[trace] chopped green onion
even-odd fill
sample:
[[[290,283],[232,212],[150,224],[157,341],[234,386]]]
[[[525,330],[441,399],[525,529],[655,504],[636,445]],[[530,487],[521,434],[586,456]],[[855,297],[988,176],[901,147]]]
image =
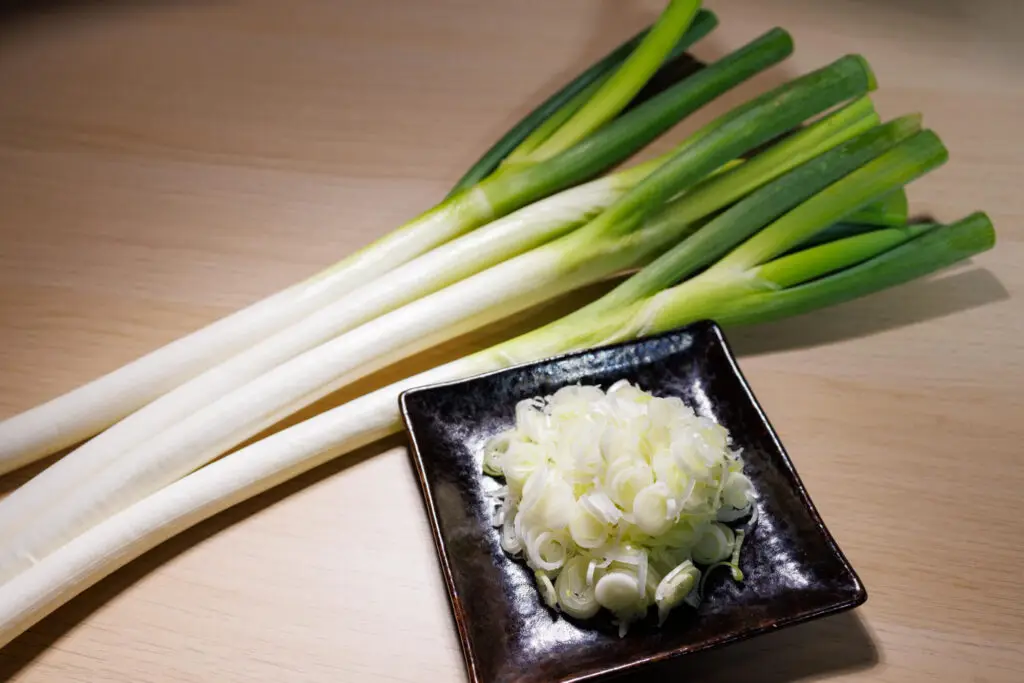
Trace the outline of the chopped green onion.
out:
[[[688,559],[672,569],[659,584],[655,592],[655,603],[658,607],[659,617],[659,624],[663,624],[671,610],[683,603],[686,598],[690,595],[700,579],[701,573]]]
[[[591,569],[591,563],[585,556],[577,555],[570,560],[558,575],[555,585],[558,606],[561,611],[577,619],[588,619],[597,614],[601,606],[598,602],[595,594],[594,585],[600,577],[592,581],[587,579]]]
[[[507,484],[494,495],[502,499],[503,525],[509,525],[508,510],[515,516],[511,526],[518,542],[502,545],[526,549],[525,561],[533,571],[554,579],[559,602],[571,615],[593,614],[602,606],[613,612],[623,629],[657,603],[662,620],[690,591],[680,592],[685,577],[677,571],[667,585],[658,578],[663,554],[677,554],[707,565],[727,559],[734,547],[734,532],[719,520],[719,513],[728,511],[726,481],[731,482],[728,499],[748,508],[752,493],[739,453],[731,450],[728,432],[714,421],[697,415],[678,398],[658,398],[623,379],[604,391],[597,386],[569,385],[548,396],[521,400],[515,407],[515,426],[491,438],[483,450],[495,453],[488,468],[497,476],[505,476]]]

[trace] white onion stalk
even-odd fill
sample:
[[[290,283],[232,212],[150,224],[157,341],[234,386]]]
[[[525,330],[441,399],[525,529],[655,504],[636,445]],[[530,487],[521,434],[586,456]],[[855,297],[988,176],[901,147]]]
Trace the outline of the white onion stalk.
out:
[[[401,430],[398,402],[401,392],[420,386],[455,380],[499,369],[514,363],[546,356],[560,349],[550,337],[539,344],[530,358],[508,356],[502,347],[471,355],[383,388],[262,439],[205,466],[93,526],[0,587],[0,647],[64,603],[145,552],[186,529],[226,509],[328,461]],[[579,609],[582,615],[595,608],[575,578],[572,585],[580,596]],[[509,528],[502,536],[511,542],[506,551],[518,552],[515,533]],[[514,511],[504,519],[507,527],[515,516]]]
[[[319,310],[174,389],[93,438],[0,501],[0,538],[10,538],[21,526],[37,519],[47,507],[118,457],[213,402],[294,357],[376,317],[565,234],[587,222],[653,170],[654,166],[644,165],[563,192],[530,205],[437,248],[393,270],[387,277],[354,289],[351,294]]]
[[[61,477],[66,494],[42,506],[47,488],[36,488],[34,515],[24,516],[12,504],[13,530],[0,554],[0,580],[8,579],[97,522],[183,476],[302,407],[373,371],[451,338],[620,271],[641,265],[692,228],[686,221],[661,221],[632,233],[617,235],[615,217],[602,214],[588,227],[499,264],[370,321],[286,361],[181,420],[176,425],[123,452],[108,454],[92,450],[107,464],[87,478]],[[629,220],[638,223],[642,214],[628,211]],[[17,524],[18,520],[31,520],[29,525]],[[60,476],[59,462],[52,477]]]
[[[683,224],[655,235],[646,230],[623,238],[592,240],[586,249],[580,240],[554,242],[517,257],[375,319],[291,359],[229,393],[134,448],[114,454],[107,466],[67,488],[63,496],[37,508],[34,521],[17,529],[0,550],[0,580],[5,580],[95,523],[181,477],[308,404],[376,370],[449,339],[625,269],[640,265],[686,228]]]
[[[492,215],[487,193],[477,188],[423,215],[385,238],[348,257],[314,277],[294,285],[173,342],[76,389],[29,410],[0,422],[0,473],[11,471],[46,455],[82,441],[210,367],[278,331],[366,283],[374,281],[400,265],[428,251],[463,232],[486,222]]]
[[[430,383],[453,380],[499,367],[468,357],[389,386],[254,443],[205,466],[96,525],[0,587],[0,648],[65,602],[140,555],[195,524],[336,457],[401,430],[397,401],[401,391]]]
[[[670,88],[658,102],[648,101],[612,122],[679,43],[688,44],[706,34],[710,26],[696,27],[691,39],[684,35],[698,12],[699,0],[672,0],[660,18],[617,69],[596,85],[591,100],[566,103],[572,113],[567,121],[557,111],[551,117],[563,123],[546,143],[543,158],[528,158],[450,196],[440,204],[385,237],[318,274],[174,342],[85,385],[30,410],[0,422],[0,474],[86,439],[202,372],[396,268],[454,238],[540,198],[576,184],[629,157],[678,120],[755,73],[786,57],[792,49],[787,35],[774,35],[735,58]]]

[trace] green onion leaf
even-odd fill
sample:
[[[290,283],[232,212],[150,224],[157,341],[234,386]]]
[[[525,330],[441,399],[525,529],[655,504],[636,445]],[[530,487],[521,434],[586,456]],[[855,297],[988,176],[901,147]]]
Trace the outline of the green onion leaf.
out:
[[[624,160],[667,130],[682,118],[692,113],[733,87],[786,58],[792,51],[792,40],[786,32],[776,29],[703,69],[684,81],[617,118],[589,137],[553,158],[531,166],[510,168],[486,179],[478,187],[500,213],[504,213],[508,202],[544,196],[592,177],[596,173]]]
[[[587,101],[634,50],[650,29],[646,29],[620,45],[538,106],[517,123],[483,155],[459,180],[448,194],[448,198],[475,185],[495,171],[502,162],[522,146],[528,151],[532,151]],[[678,57],[713,31],[718,26],[718,19],[712,11],[700,10],[688,30],[669,55],[666,62]],[[547,125],[548,129],[542,133],[537,133],[539,128]],[[535,138],[527,145],[527,140],[536,134]],[[554,118],[555,124],[547,124]]]
[[[759,233],[718,262],[712,270],[719,271],[744,271],[784,253],[826,227],[844,219],[859,208],[899,188],[944,163],[948,157],[948,152],[938,137],[932,131],[922,131],[830,186]]]
[[[848,222],[887,227],[900,226],[906,224],[909,218],[909,202],[905,191],[902,188],[864,207],[848,217]]]
[[[700,0],[672,0],[659,19],[628,58],[566,122],[535,150],[530,153],[530,158],[539,161],[549,158],[563,151],[600,128],[620,113],[660,67],[674,46],[681,38],[694,19],[700,7]]]
[[[914,238],[935,227],[933,223],[880,229],[828,243],[781,257],[756,268],[751,272],[757,279],[771,283],[780,289],[807,282],[868,260]]]
[[[722,303],[711,317],[724,326],[759,323],[800,314],[852,300],[925,276],[992,248],[996,239],[992,222],[985,213],[978,212],[950,225],[936,227],[897,247],[860,264],[809,283],[775,292],[758,293]]]
[[[819,156],[750,194],[704,226],[621,286],[607,298],[616,305],[630,303],[652,294],[690,275],[711,263],[770,222],[860,166],[883,153],[917,130],[917,119],[907,118],[876,127]],[[749,163],[772,160],[772,155],[789,156],[790,148],[803,140],[798,136]],[[685,212],[691,198],[685,195],[658,218],[669,221]],[[727,174],[715,182],[720,188],[728,182]],[[802,132],[808,137],[813,137],[814,127]]]
[[[789,82],[729,112],[693,135],[668,161],[597,218],[590,226],[576,234],[582,239],[591,232],[613,231],[621,233],[632,229],[653,207],[657,207],[681,191],[701,180],[726,163],[793,128],[808,118],[849,99],[865,95],[874,81],[865,62],[859,57],[845,57],[824,68]]]

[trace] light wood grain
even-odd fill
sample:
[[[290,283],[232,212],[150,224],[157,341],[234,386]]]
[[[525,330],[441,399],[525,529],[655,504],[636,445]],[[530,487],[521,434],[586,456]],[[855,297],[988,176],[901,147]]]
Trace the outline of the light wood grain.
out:
[[[324,266],[431,204],[497,135],[553,88],[655,15],[655,0],[506,0],[364,0],[356,2],[106,3],[88,12],[60,2],[2,16],[0,39],[0,416],[28,408]],[[810,316],[731,334],[749,379],[781,434],[826,521],[869,587],[870,601],[857,612],[682,662],[671,674],[676,680],[788,682],[796,680],[1010,682],[1024,671],[1024,594],[1018,574],[1024,555],[1018,528],[1024,513],[1024,314],[1024,191],[1024,84],[1021,4],[1013,0],[735,0],[712,3],[723,25],[696,53],[712,58],[776,24],[791,29],[799,45],[794,59],[681,125],[656,150],[743,97],[851,51],[866,54],[880,75],[879,107],[888,116],[920,109],[953,150],[950,165],[912,187],[914,210],[950,220],[982,207],[997,222],[998,249],[944,276]],[[329,465],[198,527],[121,571],[0,652],[0,677],[27,683],[190,681],[463,681],[461,658],[421,504],[400,439]],[[508,332],[501,326],[435,352],[362,385],[454,355]]]

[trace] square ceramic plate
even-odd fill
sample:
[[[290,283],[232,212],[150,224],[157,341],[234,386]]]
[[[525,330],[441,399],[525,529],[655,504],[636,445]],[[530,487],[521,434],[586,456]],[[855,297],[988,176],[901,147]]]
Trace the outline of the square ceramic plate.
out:
[[[412,390],[401,396],[401,408],[412,442],[412,451],[471,681],[477,683],[550,683],[591,680],[666,659],[739,641],[762,633],[856,607],[867,599],[863,586],[818,515],[791,462],[744,379],[717,325],[700,323],[669,334],[552,359],[462,381]],[[481,473],[483,443],[492,435],[513,425],[515,404],[522,399],[550,394],[569,383],[590,383],[606,387],[624,378],[659,396],[677,395],[698,412],[723,424],[743,451],[746,471],[758,493],[759,520],[742,548],[740,563],[747,579],[739,585],[724,570],[711,575],[700,609],[677,608],[659,630],[653,613],[621,639],[609,619],[583,624],[568,619],[543,606],[528,568],[501,551],[497,530],[492,528],[486,491],[499,485]]]

